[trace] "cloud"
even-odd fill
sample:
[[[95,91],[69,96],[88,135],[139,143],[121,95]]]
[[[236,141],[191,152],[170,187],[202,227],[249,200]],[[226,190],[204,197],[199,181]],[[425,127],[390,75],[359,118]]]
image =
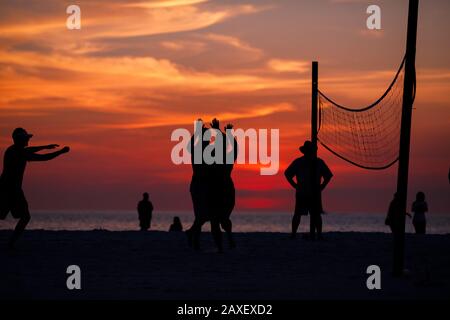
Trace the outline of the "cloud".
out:
[[[71,40],[81,40],[101,38],[124,38],[183,32],[203,29],[240,15],[256,13],[266,9],[251,5],[234,5],[218,7],[201,8],[196,5],[207,1],[193,0],[186,0],[182,1],[172,1],[142,2],[130,4],[104,2],[100,3],[88,3],[81,5],[81,31],[70,31],[66,29],[64,16],[46,15],[45,11],[35,13],[40,17],[39,21],[21,20],[20,16],[13,22],[6,24],[0,25],[0,33],[9,38],[28,38],[43,35],[47,36],[47,41],[53,40],[58,43],[69,35],[78,35]],[[84,14],[87,10],[90,14]]]
[[[244,51],[248,52],[258,57],[259,57],[263,55],[263,51],[261,49],[255,48],[244,42],[238,38],[233,36],[217,34],[211,33],[209,33],[205,35],[204,34],[203,38],[215,42],[227,45],[228,46]]]
[[[304,61],[291,60],[271,59],[267,64],[269,68],[277,72],[285,72],[304,73],[309,71],[310,69],[310,62]]]
[[[217,110],[199,115],[197,113],[197,118],[207,119],[211,119],[215,117],[223,121],[263,117],[277,113],[290,112],[296,111],[293,105],[288,103],[278,103],[280,104],[267,105],[241,106],[244,111],[238,112],[217,112]],[[167,114],[164,116],[156,117],[149,121],[144,122],[98,125],[102,128],[127,129],[136,129],[151,128],[165,126],[173,126],[190,124],[193,120],[192,114],[185,114],[179,113],[177,114]]]
[[[133,3],[124,5],[124,7],[144,8],[148,9],[161,8],[169,8],[181,6],[194,5],[207,2],[210,0],[159,0],[154,1],[142,2]]]

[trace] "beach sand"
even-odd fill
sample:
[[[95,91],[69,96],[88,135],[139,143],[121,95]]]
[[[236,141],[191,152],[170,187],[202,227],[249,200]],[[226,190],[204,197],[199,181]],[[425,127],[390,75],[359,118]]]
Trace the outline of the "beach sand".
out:
[[[188,248],[185,233],[147,232],[69,231],[51,231],[31,230],[26,232],[18,244],[18,250],[12,254],[5,251],[6,242],[12,231],[0,231],[0,299],[164,299],[175,300],[210,299],[214,300],[235,299],[292,299],[450,299],[450,235],[407,235],[406,266],[409,271],[405,277],[398,279],[391,277],[392,239],[390,234],[374,233],[325,233],[325,240],[313,242],[302,239],[289,240],[286,233],[239,233],[235,235],[238,248],[231,250],[226,248],[223,254],[216,254],[209,231],[202,234],[202,252],[195,252]],[[67,277],[66,270],[69,265],[78,265],[81,269],[81,290],[68,290],[66,286]],[[368,290],[366,286],[367,275],[366,270],[369,265],[378,265],[381,269],[381,290]]]

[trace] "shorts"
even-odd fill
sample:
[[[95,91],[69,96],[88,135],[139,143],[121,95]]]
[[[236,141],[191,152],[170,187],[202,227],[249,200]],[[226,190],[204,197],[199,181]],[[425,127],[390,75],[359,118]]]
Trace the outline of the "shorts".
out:
[[[305,216],[312,212],[317,212],[321,214],[323,213],[323,211],[320,192],[318,199],[317,199],[315,204],[313,204],[313,202],[312,197],[307,195],[303,192],[296,191],[296,195],[295,210],[294,215],[299,216],[297,215],[304,216]]]
[[[4,220],[7,216],[10,211],[14,219],[19,219],[25,217],[29,217],[30,215],[27,201],[24,194],[23,190],[20,189],[16,190],[6,190],[3,188],[0,189],[0,220]]]

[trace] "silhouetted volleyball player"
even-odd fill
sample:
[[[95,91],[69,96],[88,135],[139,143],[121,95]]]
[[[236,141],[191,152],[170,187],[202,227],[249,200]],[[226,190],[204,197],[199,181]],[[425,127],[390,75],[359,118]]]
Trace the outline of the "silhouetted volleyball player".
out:
[[[219,120],[213,119],[211,126],[212,129],[216,130],[216,134],[221,136],[223,145],[223,162],[209,165],[205,163],[193,165],[194,175],[191,184],[191,193],[194,205],[195,219],[193,225],[187,232],[189,242],[193,244],[195,249],[199,249],[199,238],[202,226],[205,222],[210,221],[213,238],[219,252],[222,252],[222,236],[220,226],[226,231],[230,245],[230,247],[236,247],[232,235],[232,224],[230,218],[235,202],[235,194],[234,185],[231,178],[231,172],[234,164],[226,165],[226,155],[232,152],[231,157],[233,164],[237,155],[237,143],[234,138],[231,143],[231,151],[227,151],[227,141],[232,139],[219,130]],[[193,147],[198,139],[194,134],[188,147],[192,156],[195,151]],[[211,143],[210,138],[203,141],[202,150]],[[202,125],[202,135],[208,130]],[[224,129],[231,129],[233,125],[229,125]],[[213,151],[213,158],[215,154]]]
[[[220,225],[224,229],[227,234],[228,240],[231,248],[235,248],[235,243],[232,234],[232,223],[230,217],[235,205],[235,190],[231,175],[234,162],[237,157],[237,143],[235,139],[232,135],[228,135],[220,130],[220,125],[219,120],[213,119],[210,127],[216,131],[216,140],[221,136],[222,146],[222,163],[215,163],[210,166],[208,184],[209,182],[208,195],[208,209],[210,213],[211,221],[211,227],[217,244],[221,249],[221,236]],[[227,129],[232,129],[233,125],[229,124],[225,128],[225,133]],[[227,149],[230,145],[230,150]]]
[[[207,129],[202,120],[203,119],[198,119],[191,139],[187,147],[187,151],[191,153],[191,160],[193,173],[190,185],[190,190],[194,212],[194,223],[186,232],[189,245],[194,247],[197,251],[199,248],[199,239],[202,225],[210,219],[208,209],[208,173],[209,167],[203,160],[203,151],[210,141],[203,141],[203,136]],[[201,159],[196,159],[196,152]]]
[[[303,146],[298,149],[303,153],[303,156],[293,161],[285,171],[286,178],[292,187],[296,189],[296,195],[295,212],[292,221],[292,232],[291,237],[294,239],[301,220],[301,216],[310,214],[311,223],[310,238],[314,240],[316,230],[319,240],[322,236],[322,220],[321,215],[323,212],[321,197],[321,191],[323,191],[333,176],[331,171],[322,159],[317,158],[317,171],[315,174],[312,172],[313,146],[310,141],[305,141]],[[319,186],[319,190],[313,190],[312,185],[312,178],[317,179],[315,185]],[[313,197],[314,193],[318,196]],[[295,176],[296,181],[293,180]]]
[[[143,199],[139,202],[137,207],[140,226],[141,231],[146,231],[151,227],[151,223],[153,210],[153,205],[151,201],[149,199],[149,195],[146,191],[144,194],[143,192]]]
[[[229,124],[223,128],[226,133],[222,133],[224,145],[224,165],[217,167],[223,180],[222,190],[217,190],[222,193],[221,195],[222,202],[220,209],[220,224],[227,235],[230,247],[233,248],[236,246],[233,238],[232,229],[232,222],[230,217],[235,205],[235,189],[231,174],[234,166],[234,162],[236,161],[238,152],[238,146],[236,138],[227,133],[227,130],[232,130],[233,124]],[[228,163],[227,158],[232,159],[233,163]],[[228,150],[228,146],[231,146],[230,150]]]
[[[8,245],[11,250],[18,239],[25,229],[30,220],[30,215],[27,201],[24,194],[22,187],[23,178],[27,162],[32,161],[47,161],[71,150],[67,146],[55,152],[44,154],[38,154],[37,152],[47,149],[55,149],[59,145],[53,144],[42,146],[34,146],[28,147],[29,140],[33,135],[28,133],[24,128],[16,128],[12,134],[14,144],[5,151],[4,158],[3,171],[0,180],[0,219],[5,219],[9,211],[15,219],[19,219]]]

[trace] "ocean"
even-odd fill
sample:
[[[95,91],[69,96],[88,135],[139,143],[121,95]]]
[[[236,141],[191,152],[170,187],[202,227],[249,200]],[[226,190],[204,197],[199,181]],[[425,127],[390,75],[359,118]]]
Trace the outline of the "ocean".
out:
[[[102,212],[80,211],[62,212],[34,211],[28,229],[63,230],[89,230],[100,229],[114,231],[121,231],[138,230],[137,212],[131,211]],[[384,225],[385,213],[376,214],[372,213],[359,214],[355,213],[328,213],[323,215],[323,232],[390,232],[389,228]],[[233,222],[233,231],[238,232],[290,232],[290,226],[292,214],[284,212],[234,212],[231,217]],[[191,225],[193,218],[193,212],[154,212],[151,230],[167,231],[172,221],[174,216],[179,216],[185,230]],[[450,233],[450,214],[435,214],[429,213],[427,217],[427,233],[438,234]],[[0,222],[0,229],[12,229],[17,222],[9,215],[7,219]],[[306,232],[309,227],[309,217],[302,217],[300,232]],[[410,218],[406,217],[406,232],[413,233],[414,229]],[[209,226],[205,225],[204,230],[209,232]]]

